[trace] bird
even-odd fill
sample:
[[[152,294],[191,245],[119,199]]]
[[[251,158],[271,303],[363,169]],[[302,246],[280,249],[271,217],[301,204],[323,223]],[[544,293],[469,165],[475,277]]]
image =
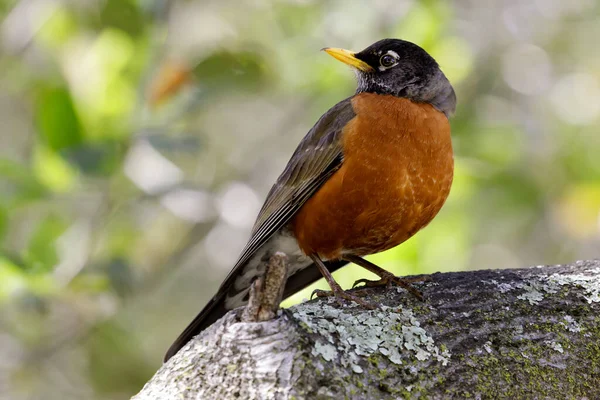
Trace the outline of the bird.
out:
[[[348,263],[354,263],[378,275],[381,279],[374,281],[360,280],[368,286],[396,284],[411,288],[407,282],[362,257],[395,247],[407,240],[430,222],[440,210],[449,195],[453,179],[454,160],[449,119],[454,114],[457,100],[454,89],[434,58],[418,45],[401,39],[382,39],[358,52],[337,48],[323,48],[325,52],[351,67],[356,76],[357,86],[355,94],[339,102],[326,112],[300,142],[283,171],[270,190],[253,226],[250,238],[234,266],[214,296],[169,348],[164,358],[166,362],[194,337],[229,311],[247,304],[251,284],[265,272],[266,263],[275,252],[284,252],[289,258],[284,293],[285,299],[323,276],[332,290],[319,295],[330,295],[368,306],[360,297],[342,289],[330,274]]]

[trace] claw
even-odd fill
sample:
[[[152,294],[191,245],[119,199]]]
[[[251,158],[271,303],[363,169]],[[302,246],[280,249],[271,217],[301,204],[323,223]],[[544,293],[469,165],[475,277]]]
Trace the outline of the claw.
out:
[[[352,287],[354,288],[358,285],[360,284],[364,284],[363,288],[364,287],[379,287],[384,286],[388,289],[391,285],[391,279],[381,278],[383,279],[375,280],[371,280],[363,278],[355,281]]]
[[[402,279],[397,277],[388,271],[359,256],[349,254],[344,257],[345,260],[354,263],[379,276],[381,279],[375,281],[371,281],[364,279],[358,280],[353,284],[356,285],[360,283],[364,283],[365,287],[388,286],[393,283],[404,288],[410,292],[421,301],[423,301],[423,296],[421,292],[411,286],[409,282],[421,281],[430,279],[431,278],[427,275],[414,278]]]
[[[418,277],[405,279],[397,277],[390,273],[385,275],[381,279],[377,280],[360,279],[354,282],[353,288],[357,285],[362,283],[366,287],[379,287],[384,286],[388,288],[393,284],[404,288],[414,295],[419,300],[423,301],[423,294],[412,286],[409,284],[413,282],[426,281],[431,279],[429,275]]]
[[[334,294],[330,291],[320,289],[316,289],[311,293],[310,300],[312,300],[314,296],[319,297],[317,298],[329,297],[333,295]]]
[[[362,283],[365,283],[369,280],[362,278],[364,279],[359,279],[354,282],[352,286],[352,290],[353,289],[358,285]]]
[[[343,306],[342,299],[354,302],[368,309],[378,309],[377,305],[372,304],[364,300],[359,297],[360,295],[364,295],[367,293],[349,293],[343,290],[337,291],[328,291],[319,289],[315,289],[311,295],[311,300],[313,296],[321,298],[326,297],[334,297],[339,305]]]

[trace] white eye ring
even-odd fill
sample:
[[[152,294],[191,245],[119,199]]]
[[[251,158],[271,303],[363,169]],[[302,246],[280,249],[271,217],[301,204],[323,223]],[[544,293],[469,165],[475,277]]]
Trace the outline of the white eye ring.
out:
[[[379,61],[380,65],[378,69],[381,71],[384,71],[394,66],[398,63],[399,57],[399,55],[395,52],[391,50],[390,50],[381,56]]]
[[[389,68],[396,64],[397,62],[396,58],[393,56],[389,54],[384,54],[386,55],[381,56],[380,61],[380,65],[385,68]]]

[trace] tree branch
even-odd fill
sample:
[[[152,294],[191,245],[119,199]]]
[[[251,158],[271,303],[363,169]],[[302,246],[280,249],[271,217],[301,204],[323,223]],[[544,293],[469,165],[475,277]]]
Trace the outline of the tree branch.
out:
[[[276,319],[264,322],[240,322],[241,309],[231,312],[193,340],[159,370],[134,399],[320,399],[334,398],[367,399],[430,398],[435,399],[460,398],[600,398],[600,261],[579,261],[569,265],[513,270],[476,271],[434,274],[431,281],[417,286],[424,292],[425,302],[419,302],[401,288],[369,289],[366,300],[381,304],[380,310],[366,310],[350,304],[343,306],[321,299],[305,303],[280,312]]]

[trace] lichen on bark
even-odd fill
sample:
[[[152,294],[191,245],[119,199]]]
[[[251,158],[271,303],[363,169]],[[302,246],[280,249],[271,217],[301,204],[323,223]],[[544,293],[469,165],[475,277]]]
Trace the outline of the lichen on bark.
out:
[[[346,398],[350,399],[469,398],[492,399],[502,397],[525,398],[600,398],[600,261],[582,261],[570,265],[539,267],[515,270],[477,271],[434,274],[431,281],[419,285],[427,300],[420,302],[401,289],[369,289],[367,300],[382,305],[378,310],[366,310],[353,304],[339,305],[326,299],[311,301],[280,312],[276,320],[254,323],[239,322],[240,310],[231,313],[197,337],[161,368],[135,399],[265,398],[282,399]]]

